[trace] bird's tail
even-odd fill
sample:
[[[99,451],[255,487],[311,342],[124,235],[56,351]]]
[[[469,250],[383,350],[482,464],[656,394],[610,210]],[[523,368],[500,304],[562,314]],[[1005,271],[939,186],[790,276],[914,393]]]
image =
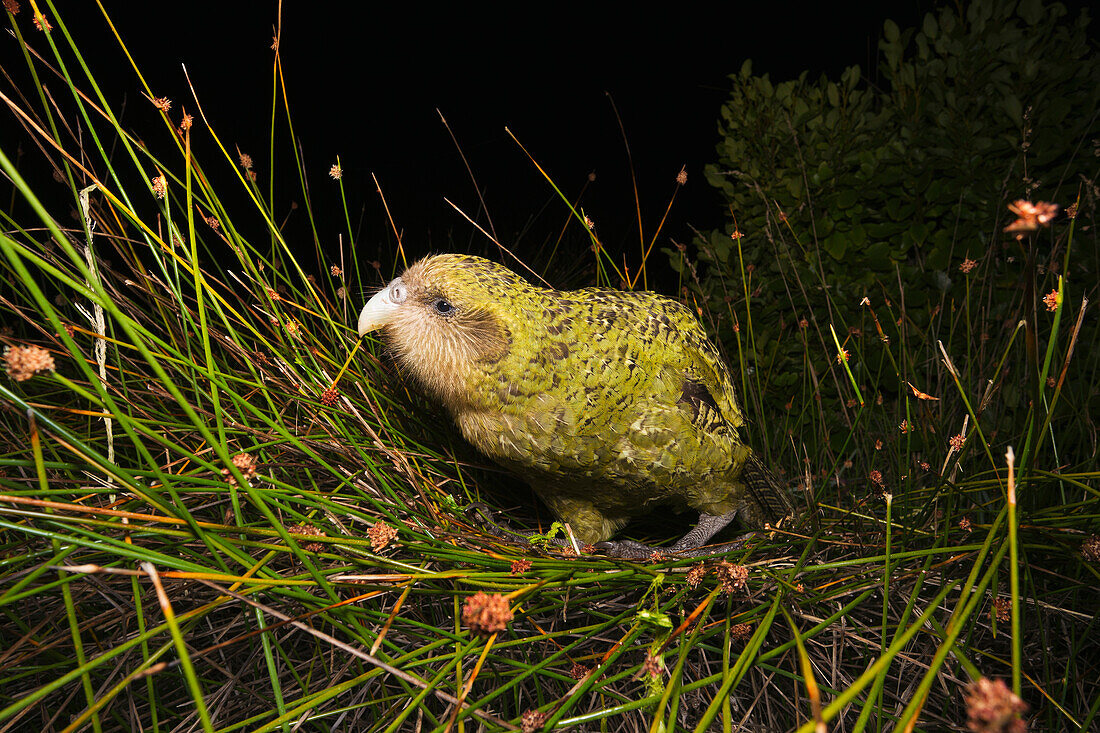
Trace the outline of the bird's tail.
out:
[[[755,499],[773,526],[777,526],[779,522],[794,514],[794,506],[786,491],[780,484],[774,475],[756,455],[752,453],[744,467],[741,479],[743,483]]]

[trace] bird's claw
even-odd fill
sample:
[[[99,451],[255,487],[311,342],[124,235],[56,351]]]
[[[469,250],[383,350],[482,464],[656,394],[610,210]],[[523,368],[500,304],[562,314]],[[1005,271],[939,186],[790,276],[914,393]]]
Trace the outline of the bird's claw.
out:
[[[648,559],[658,552],[658,549],[645,544],[629,540],[618,540],[616,541],[604,541],[594,544],[597,550],[610,557],[626,559]]]
[[[462,509],[463,514],[469,515],[472,512],[476,512],[484,520],[491,520],[492,512],[491,508],[483,502],[472,502]]]
[[[463,508],[463,513],[468,516],[475,515],[481,528],[489,534],[499,539],[514,541],[518,540],[525,541],[527,537],[521,532],[514,530],[505,523],[494,521],[492,509],[486,504],[482,502],[472,502]]]
[[[595,544],[596,549],[609,557],[636,560],[648,560],[656,555],[671,558],[683,558],[704,557],[723,554],[740,549],[758,533],[750,532],[730,542],[719,545],[699,546],[683,543],[678,543],[668,548],[660,548],[629,540],[602,541]]]

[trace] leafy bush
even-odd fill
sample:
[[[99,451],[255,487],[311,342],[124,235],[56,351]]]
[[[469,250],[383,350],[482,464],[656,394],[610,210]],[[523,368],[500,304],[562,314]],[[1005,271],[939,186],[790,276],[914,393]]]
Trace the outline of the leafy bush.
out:
[[[800,78],[775,84],[744,63],[721,110],[719,163],[708,167],[707,178],[729,201],[730,223],[696,240],[695,263],[683,251],[665,250],[690,287],[733,327],[719,330],[754,382],[744,387],[762,415],[787,414],[772,424],[813,443],[829,436],[834,451],[840,450],[855,419],[851,409],[865,396],[893,400],[909,391],[905,382],[939,385],[947,373],[926,374],[928,365],[939,360],[937,338],[961,361],[969,388],[998,376],[1000,393],[989,414],[990,427],[1004,436],[1028,404],[1017,349],[1003,366],[997,342],[1023,318],[1034,324],[1035,296],[1058,287],[1057,275],[1066,274],[1078,294],[1097,283],[1095,216],[1100,125],[1097,113],[1100,60],[1086,35],[1087,13],[1072,21],[1063,6],[979,0],[960,13],[953,5],[927,15],[921,28],[903,31],[888,21],[879,44],[878,80],[869,84],[857,66],[846,69],[838,80]],[[1035,244],[1034,252],[1004,233],[1008,203],[1016,199],[1048,200],[1067,206],[1078,200],[1073,252],[1067,249],[1069,227],[1059,226]],[[849,363],[858,395],[839,370],[830,325],[853,355]],[[822,399],[820,409],[791,413],[791,405]],[[831,372],[838,389],[822,391],[820,382]],[[1086,320],[1081,340],[1095,339],[1095,325]],[[1081,401],[1097,398],[1082,379]],[[897,436],[896,424],[880,426],[882,433]],[[764,438],[789,443],[777,429]],[[1074,445],[1083,447],[1087,436],[1077,432]]]

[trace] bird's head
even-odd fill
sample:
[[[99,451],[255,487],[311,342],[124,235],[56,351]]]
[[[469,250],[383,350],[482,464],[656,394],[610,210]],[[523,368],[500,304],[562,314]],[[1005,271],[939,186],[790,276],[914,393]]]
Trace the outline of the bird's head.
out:
[[[386,341],[398,359],[430,393],[454,411],[469,402],[472,377],[479,366],[500,361],[510,350],[517,317],[522,318],[522,297],[535,289],[504,266],[477,257],[443,254],[419,260],[369,300],[359,315],[358,330],[360,337],[381,328]]]

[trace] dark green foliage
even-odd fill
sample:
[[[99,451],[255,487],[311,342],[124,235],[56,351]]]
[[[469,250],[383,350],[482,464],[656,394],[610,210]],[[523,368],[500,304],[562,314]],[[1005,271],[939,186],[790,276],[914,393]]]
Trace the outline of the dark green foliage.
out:
[[[850,394],[818,391],[818,379],[837,364],[829,324],[853,355],[850,365],[861,388],[871,383],[888,398],[899,394],[915,366],[903,355],[921,353],[938,362],[935,339],[968,351],[963,380],[974,386],[995,370],[1000,348],[968,353],[992,337],[997,344],[1028,311],[1021,300],[1025,281],[1038,272],[1034,293],[1049,293],[1067,266],[1074,306],[1095,287],[1097,268],[1095,228],[1100,59],[1086,37],[1087,14],[1070,20],[1063,6],[981,0],[960,13],[953,5],[927,15],[921,28],[901,31],[890,21],[884,27],[877,81],[869,84],[856,66],[845,70],[839,81],[798,79],[777,84],[753,74],[750,62],[732,77],[731,97],[721,110],[719,164],[707,167],[707,177],[727,198],[731,222],[697,241],[697,261],[691,269],[681,252],[669,251],[672,262],[715,312],[750,328],[755,342],[729,349],[761,378],[765,415],[783,414],[785,405],[816,392],[825,403],[820,413],[790,414],[784,427],[802,434],[818,418],[826,435],[846,435],[852,421]],[[1066,250],[1066,225],[1036,236],[1035,269],[1027,271],[1026,247],[1002,232],[1012,218],[1005,205],[1016,199],[1055,201],[1065,208],[1081,196],[1072,254]],[[896,365],[888,362],[867,306],[859,305],[866,295],[900,356]],[[1001,407],[1027,407],[1027,395],[1013,389],[1011,375],[1000,395]],[[967,257],[978,264],[968,276],[959,270]],[[1087,323],[1082,342],[1095,335]]]

